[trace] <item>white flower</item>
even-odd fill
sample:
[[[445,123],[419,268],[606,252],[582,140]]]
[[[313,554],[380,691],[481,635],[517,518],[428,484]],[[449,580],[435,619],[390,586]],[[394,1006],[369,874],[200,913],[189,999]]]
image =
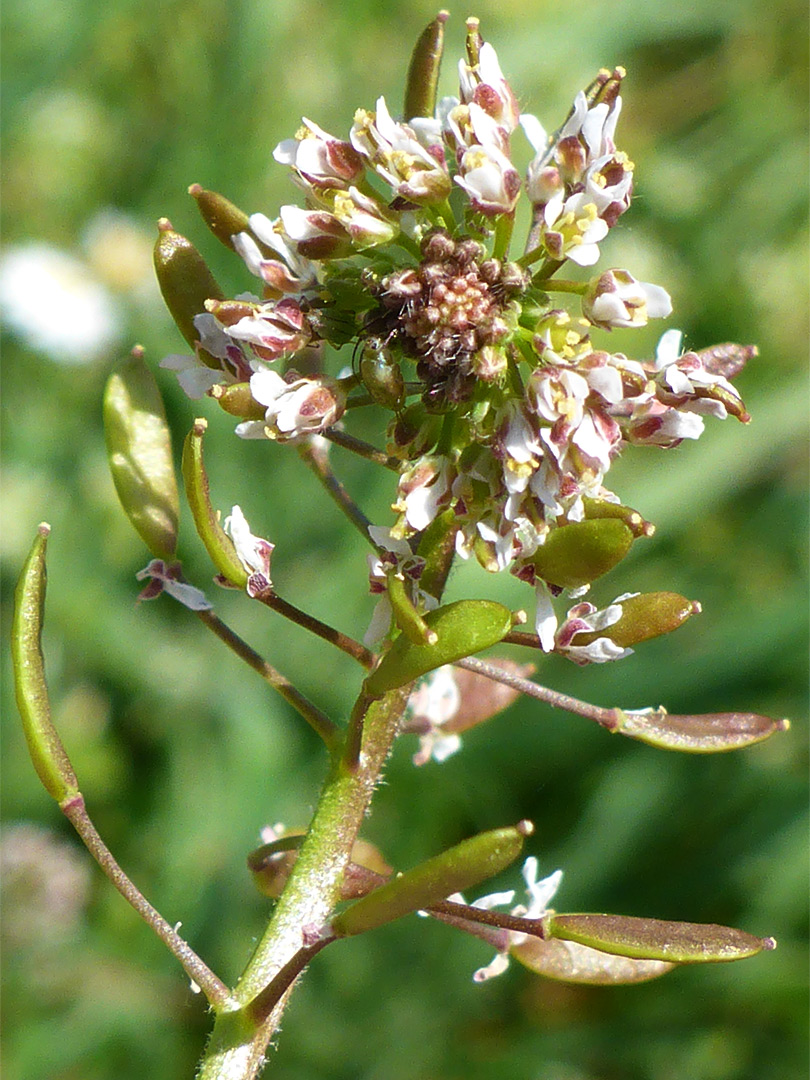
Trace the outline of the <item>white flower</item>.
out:
[[[562,883],[563,872],[559,869],[541,880],[537,881],[538,860],[534,857],[529,857],[524,863],[522,870],[529,905],[518,905],[511,910],[510,915],[535,920],[542,918],[549,910],[549,905]],[[473,976],[474,982],[483,982],[503,973],[509,965],[509,949],[496,954],[495,958],[486,966],[478,969]],[[511,903],[512,893],[506,892],[483,897],[472,905],[487,910],[497,905]],[[527,935],[516,931],[509,931],[509,948],[526,940]]]
[[[604,328],[621,327],[633,327],[646,325],[648,318],[660,318],[669,316],[672,311],[671,299],[665,289],[656,285],[637,281],[627,270],[607,270],[589,282],[588,289],[582,298],[583,315],[592,323]]]
[[[68,364],[82,364],[92,362],[111,352],[124,330],[123,314],[118,303],[85,263],[72,255],[45,243],[29,243],[6,249],[0,261],[0,307],[7,326],[31,348],[43,353],[56,362]]]
[[[577,634],[599,634],[618,622],[623,614],[622,602],[638,594],[634,593],[627,593],[620,596],[604,609],[598,610],[592,603],[584,602],[569,609],[565,620],[559,628],[555,636],[555,651],[564,655],[578,664],[601,663],[624,658],[632,653],[633,649],[620,647],[608,635],[598,636],[588,644],[576,645]]]
[[[184,606],[193,611],[203,611],[212,609],[212,605],[201,590],[179,579],[180,575],[179,564],[169,565],[159,559],[154,559],[142,570],[135,574],[136,580],[148,580],[149,583],[139,596],[137,600],[147,600],[154,599],[162,592],[167,593]]]
[[[251,375],[250,383],[251,395],[259,404],[266,406],[264,421],[246,421],[237,425],[236,432],[241,438],[268,438],[283,442],[318,433],[333,425],[343,413],[345,406],[345,395],[336,380],[324,375],[310,378],[300,378],[289,381],[273,370],[267,369]]]
[[[239,505],[234,505],[230,515],[223,521],[223,529],[230,536],[239,559],[250,578],[259,575],[267,585],[271,585],[270,570],[270,559],[275,546],[267,540],[253,535]],[[247,591],[251,592],[251,583],[249,579]]]
[[[447,733],[442,730],[444,725],[454,717],[458,711],[461,701],[459,689],[454,677],[452,665],[444,665],[424,678],[410,696],[408,706],[411,722],[415,725],[422,722],[427,728],[419,734],[419,751],[412,757],[414,765],[420,766],[428,762],[431,757],[438,763],[442,763],[461,748],[461,737],[456,733]]]

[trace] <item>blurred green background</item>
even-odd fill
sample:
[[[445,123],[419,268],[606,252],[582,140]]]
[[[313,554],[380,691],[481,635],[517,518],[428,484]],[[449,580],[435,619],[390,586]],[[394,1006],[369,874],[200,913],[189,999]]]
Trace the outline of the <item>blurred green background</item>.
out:
[[[620,266],[669,288],[689,345],[757,341],[761,353],[738,380],[754,422],[709,423],[703,439],[674,453],[637,449],[613,468],[611,487],[659,527],[593,595],[603,602],[628,589],[672,589],[703,601],[704,615],[619,664],[581,670],[555,657],[542,662],[541,681],[602,704],[658,705],[680,712],[743,709],[793,718],[792,732],[740,754],[687,758],[611,737],[587,722],[526,702],[467,736],[463,754],[416,771],[406,739],[396,749],[364,833],[403,869],[477,830],[531,817],[542,871],[566,870],[557,907],[726,923],[779,938],[779,950],[736,965],[683,969],[644,987],[591,991],[545,982],[518,967],[481,988],[470,977],[491,955],[480,942],[413,918],[319,955],[293,1002],[268,1074],[284,1080],[798,1080],[807,1076],[806,584],[807,342],[807,7],[801,0],[628,0],[622,3],[491,0],[451,11],[442,92],[453,93],[465,15],[478,14],[524,107],[553,129],[599,66],[623,63],[629,71],[618,143],[638,165],[635,204],[603,247],[601,267]],[[325,768],[317,738],[176,605],[164,600],[135,608],[135,573],[148,558],[118,507],[105,465],[100,400],[108,370],[138,340],[152,362],[183,347],[150,282],[153,223],[162,214],[198,242],[230,294],[254,287],[242,265],[207,234],[185,189],[195,181],[267,214],[296,194],[270,152],[306,115],[334,133],[346,133],[356,106],[399,102],[410,46],[436,9],[422,2],[134,0],[8,0],[3,8],[4,120],[3,584],[6,601],[39,520],[52,523],[45,647],[55,714],[98,828],[136,883],[227,981],[235,978],[268,914],[245,872],[244,858],[265,823],[306,824]],[[35,778],[18,727],[3,649],[4,1076],[9,1080],[172,1080],[192,1075],[209,1022],[174,961],[95,871]],[[274,579],[288,599],[360,637],[371,613],[363,546],[291,453],[276,445],[240,442],[213,403],[191,404],[161,375],[178,448],[196,410],[210,416],[209,466],[216,505],[241,504],[255,530],[275,540]],[[359,682],[352,665],[237,595],[216,592],[219,613],[322,706],[344,716]],[[334,463],[375,522],[389,522],[387,481],[336,450]],[[531,604],[526,586],[465,567],[450,591]],[[184,518],[182,553],[189,578],[210,589],[210,567]],[[81,303],[101,305],[109,329],[88,342],[74,326]],[[603,343],[649,356],[660,328]],[[92,290],[65,306],[50,274]],[[368,421],[365,435],[380,440],[384,421]]]

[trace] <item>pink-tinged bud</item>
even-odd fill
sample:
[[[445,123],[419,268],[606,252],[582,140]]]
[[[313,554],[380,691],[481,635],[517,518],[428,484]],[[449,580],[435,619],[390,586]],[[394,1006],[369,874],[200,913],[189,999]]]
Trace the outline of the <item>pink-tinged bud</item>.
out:
[[[671,300],[668,293],[660,286],[639,282],[627,270],[608,270],[589,282],[587,291],[582,296],[582,313],[591,323],[607,329],[623,327],[627,328],[646,325],[648,318],[666,317],[672,313]]]
[[[506,373],[508,366],[508,359],[505,349],[492,345],[486,345],[476,352],[472,359],[473,371],[478,379],[487,383],[494,383],[501,379]]]

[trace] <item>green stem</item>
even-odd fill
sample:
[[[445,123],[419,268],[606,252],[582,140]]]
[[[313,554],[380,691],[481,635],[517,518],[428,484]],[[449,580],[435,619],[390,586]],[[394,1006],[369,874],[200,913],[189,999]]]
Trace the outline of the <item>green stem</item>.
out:
[[[210,629],[238,656],[243,660],[285,699],[306,721],[323,740],[329,749],[333,746],[339,733],[338,727],[283,676],[248,645],[210,610],[197,612],[199,619]]]
[[[496,220],[495,234],[492,257],[501,260],[505,259],[508,253],[510,243],[514,226],[515,218],[514,213],[509,214],[500,214]]]
[[[371,445],[357,438],[335,428],[329,428],[322,433],[325,438],[365,459],[398,473],[401,467],[401,462],[396,458],[388,455]]]
[[[588,287],[588,282],[581,282],[565,279],[554,279],[554,281],[548,285],[547,291],[552,292],[556,292],[571,293],[580,295],[584,295]]]
[[[299,453],[302,459],[308,466],[340,509],[368,542],[370,521],[352,499],[333,471],[329,462],[327,452],[315,442],[310,442],[300,448]]]
[[[362,754],[356,771],[350,773],[335,762],[321,794],[310,828],[286,887],[276,907],[268,929],[251,958],[233,994],[237,1006],[218,1015],[198,1075],[198,1080],[255,1080],[264,1064],[266,1047],[278,1028],[294,982],[283,993],[264,1021],[257,1022],[250,1012],[253,1004],[273,979],[301,954],[304,928],[324,926],[339,898],[342,880],[353,846],[394,739],[408,699],[409,686],[394,691],[371,706],[366,717]]]
[[[254,594],[254,598],[266,606],[336,647],[354,659],[365,668],[371,668],[374,658],[373,653],[354,639],[303,611],[277,595],[271,585],[267,588]]]

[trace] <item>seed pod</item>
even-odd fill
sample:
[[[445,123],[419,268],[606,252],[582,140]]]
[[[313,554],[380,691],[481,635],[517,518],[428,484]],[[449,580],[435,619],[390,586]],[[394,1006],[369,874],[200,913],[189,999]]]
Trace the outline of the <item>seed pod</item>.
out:
[[[603,630],[574,634],[571,644],[575,646],[586,646],[601,637],[608,637],[621,648],[627,648],[670,632],[678,628],[691,616],[700,612],[700,605],[672,592],[654,592],[656,593],[639,594],[617,602],[621,605],[622,613],[618,621]]]
[[[438,81],[443,50],[444,26],[448,16],[447,11],[441,11],[422,33],[415,46],[408,70],[404,106],[404,118],[406,122],[415,117],[433,117],[435,111]]]
[[[185,440],[183,452],[182,467],[187,499],[197,531],[212,561],[221,575],[231,584],[242,589],[247,585],[248,575],[237,555],[234,545],[221,526],[219,516],[211,505],[208,479],[204,464],[202,443],[207,424],[206,419],[197,419]]]
[[[195,200],[205,223],[218,240],[233,251],[235,251],[231,236],[244,232],[250,232],[248,215],[237,207],[221,194],[204,189],[198,184],[192,184],[187,191]]]
[[[143,359],[143,350],[135,349],[129,358],[110,376],[105,389],[103,406],[105,438],[111,473],[119,499],[132,524],[154,556],[171,562],[176,552],[179,509],[179,501],[168,427],[161,395],[154,377]]]
[[[552,938],[547,940],[527,936],[524,941],[510,949],[510,954],[530,970],[545,977],[566,983],[596,985],[626,985],[648,981],[672,970],[676,965],[661,960],[639,959],[611,954],[571,941]]]
[[[602,518],[594,520],[587,520],[554,529],[532,558],[538,576],[550,584],[567,588],[577,588],[590,583],[610,570],[628,554],[634,538],[631,529],[617,518]]]
[[[41,643],[46,585],[46,570],[45,555],[50,526],[44,523],[39,528],[16,587],[11,646],[16,698],[30,755],[35,769],[47,792],[62,806],[79,795],[78,782],[68,755],[52,722]]]
[[[451,663],[498,643],[512,627],[512,613],[499,603],[483,600],[462,600],[444,606],[427,614],[424,618],[427,627],[437,635],[433,643],[415,644],[404,634],[400,635],[364,684],[366,694],[372,698],[379,698],[389,691],[404,685],[444,664]]]
[[[187,239],[174,231],[168,219],[162,218],[158,223],[159,233],[154,252],[154,264],[159,285],[165,302],[180,332],[191,347],[195,348],[200,336],[193,323],[195,316],[206,312],[205,302],[209,299],[222,300],[225,296],[199,252]],[[220,361],[203,350],[199,350],[198,355],[209,367],[220,368]]]
[[[620,719],[614,731],[658,748],[695,753],[725,752],[746,747],[765,740],[778,731],[788,730],[791,724],[785,719],[776,720],[762,715],[746,713],[720,713],[685,715],[669,714],[663,707],[619,712]]]
[[[608,518],[617,518],[625,523],[635,538],[642,536],[651,537],[655,531],[655,525],[645,520],[639,512],[624,505],[603,500],[585,497],[583,501],[585,520]]]
[[[524,837],[534,830],[529,822],[521,822],[516,826],[492,830],[473,837],[405,872],[361,899],[332,920],[332,930],[339,938],[365,932],[438,902],[455,892],[471,887],[497,874],[517,858],[522,848]]]
[[[737,929],[711,924],[697,924],[602,914],[552,914],[545,923],[550,937],[573,941],[616,955],[640,959],[652,959],[681,964],[688,963],[723,962],[742,959],[776,947],[774,938],[760,938]]]
[[[216,400],[222,409],[227,413],[245,420],[261,420],[265,418],[266,408],[254,399],[248,381],[225,386],[218,384],[211,388],[209,395]]]

